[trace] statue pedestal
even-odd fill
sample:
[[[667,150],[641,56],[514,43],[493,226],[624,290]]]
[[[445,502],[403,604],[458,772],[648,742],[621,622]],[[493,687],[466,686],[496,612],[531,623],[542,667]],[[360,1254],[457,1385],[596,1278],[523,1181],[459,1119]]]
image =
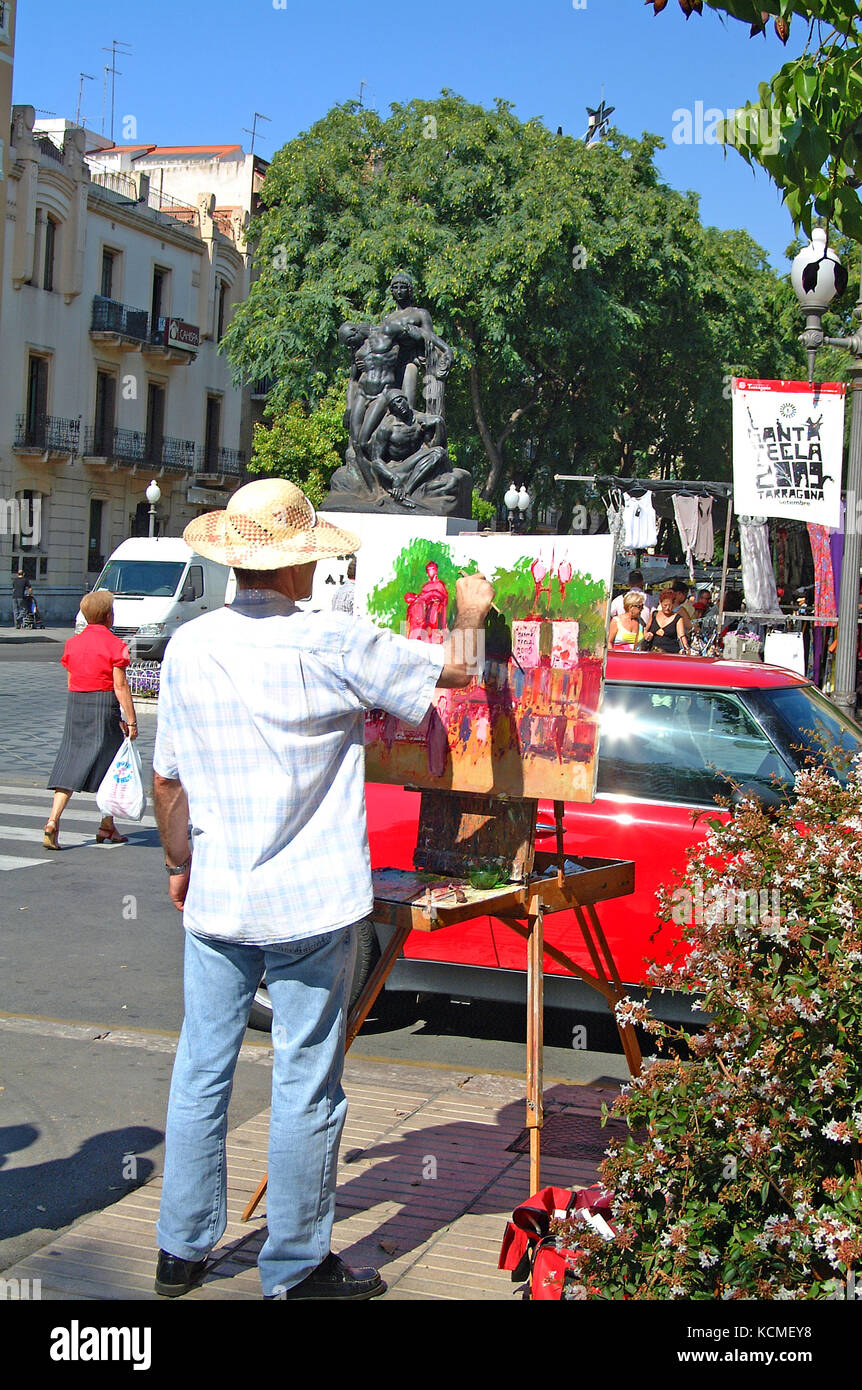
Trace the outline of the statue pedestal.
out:
[[[330,512],[344,512],[394,515],[404,517],[454,517],[469,521],[472,516],[472,476],[464,470],[455,469],[433,481],[441,484],[440,491],[425,491],[422,496],[402,503],[381,488],[372,493],[366,490],[351,490],[352,473],[346,468],[341,468],[333,477],[333,485],[323,504],[322,510]],[[343,486],[337,486],[343,480]]]

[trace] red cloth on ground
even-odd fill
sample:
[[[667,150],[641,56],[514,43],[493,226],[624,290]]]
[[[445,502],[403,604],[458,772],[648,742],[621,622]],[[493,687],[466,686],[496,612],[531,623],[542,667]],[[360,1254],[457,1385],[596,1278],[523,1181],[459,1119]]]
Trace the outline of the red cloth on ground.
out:
[[[126,644],[102,624],[91,623],[78,635],[69,639],[65,645],[61,663],[69,672],[69,690],[73,692],[89,692],[113,689],[113,667],[127,667],[131,660]]]

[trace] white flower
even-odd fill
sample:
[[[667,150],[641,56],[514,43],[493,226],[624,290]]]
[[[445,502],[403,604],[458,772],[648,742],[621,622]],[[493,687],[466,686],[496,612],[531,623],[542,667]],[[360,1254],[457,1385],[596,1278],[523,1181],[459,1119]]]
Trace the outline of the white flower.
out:
[[[710,1251],[701,1251],[698,1257],[701,1268],[707,1269],[715,1265],[718,1261],[718,1254]]]

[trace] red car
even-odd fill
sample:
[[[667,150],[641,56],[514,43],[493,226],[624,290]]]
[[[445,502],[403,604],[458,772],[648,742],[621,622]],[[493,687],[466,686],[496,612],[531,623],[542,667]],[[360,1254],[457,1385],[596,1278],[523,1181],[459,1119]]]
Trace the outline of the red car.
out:
[[[643,987],[648,963],[668,960],[679,928],[670,923],[657,932],[656,889],[684,868],[687,851],[706,831],[692,820],[695,812],[715,808],[714,797],[731,791],[722,773],[766,800],[778,796],[777,784],[790,788],[807,754],[819,752],[816,734],[852,753],[862,749],[862,728],[845,717],[809,682],[789,671],[764,665],[707,658],[609,652],[602,708],[596,801],[565,804],[565,847],[567,854],[635,861],[635,893],[596,908],[624,983]],[[412,932],[386,988],[523,1003],[526,946],[502,923],[483,917],[433,933]],[[366,800],[373,866],[411,868],[417,832],[418,794],[396,787],[368,783]],[[600,996],[546,958],[545,997],[548,1006],[604,1009]],[[591,965],[572,914],[560,913],[546,919],[546,939],[588,969]],[[370,924],[361,927],[355,991],[356,995],[390,929]],[[552,806],[540,802],[536,848],[556,850]],[[252,1026],[268,1027],[268,1001],[262,988],[252,1010]],[[665,1001],[662,1013],[686,1015],[685,1001]]]

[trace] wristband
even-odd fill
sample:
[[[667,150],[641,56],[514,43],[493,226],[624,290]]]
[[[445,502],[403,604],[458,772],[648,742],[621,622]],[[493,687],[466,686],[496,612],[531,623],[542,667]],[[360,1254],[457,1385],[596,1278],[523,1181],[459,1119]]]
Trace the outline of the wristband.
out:
[[[165,868],[169,876],[176,876],[183,875],[189,870],[191,862],[191,854],[183,864],[177,866],[172,866],[166,863]]]

